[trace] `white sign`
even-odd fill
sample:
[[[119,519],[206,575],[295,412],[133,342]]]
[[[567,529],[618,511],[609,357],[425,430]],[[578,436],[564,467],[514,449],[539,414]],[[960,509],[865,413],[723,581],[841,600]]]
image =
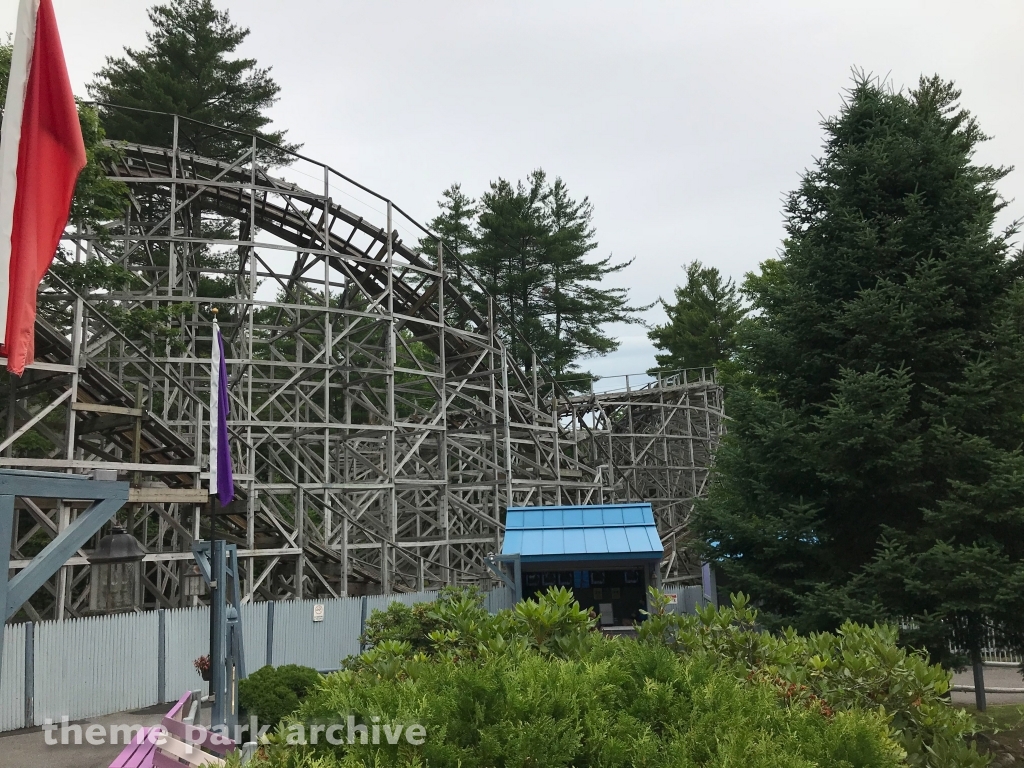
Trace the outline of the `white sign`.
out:
[[[678,593],[666,592],[665,595],[668,599],[668,605],[676,605],[678,602]]]
[[[313,609],[313,622],[323,622],[325,614],[325,609],[324,604],[314,604]]]

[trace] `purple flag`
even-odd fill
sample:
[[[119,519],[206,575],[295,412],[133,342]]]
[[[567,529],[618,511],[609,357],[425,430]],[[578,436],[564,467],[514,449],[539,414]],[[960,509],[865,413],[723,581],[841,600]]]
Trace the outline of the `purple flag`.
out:
[[[210,408],[210,469],[211,475],[210,492],[217,495],[220,506],[225,507],[234,497],[233,472],[227,426],[227,417],[229,412],[228,379],[224,351],[223,339],[218,322],[214,319],[214,340],[212,352]]]

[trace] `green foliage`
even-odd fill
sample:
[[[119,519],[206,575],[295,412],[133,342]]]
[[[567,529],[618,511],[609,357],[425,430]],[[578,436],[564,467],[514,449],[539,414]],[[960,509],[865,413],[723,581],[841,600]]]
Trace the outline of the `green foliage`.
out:
[[[438,202],[439,214],[428,223],[430,230],[438,235],[448,253],[465,260],[471,251],[475,240],[474,227],[479,210],[472,199],[463,192],[460,184],[456,183],[442,192],[442,197]],[[437,238],[427,236],[419,242],[419,250],[433,260],[437,252]]]
[[[652,591],[652,614],[639,628],[639,640],[604,637],[565,590],[552,590],[538,599],[489,617],[473,592],[450,589],[436,602],[374,613],[366,627],[371,649],[328,677],[265,743],[254,765],[278,768],[305,766],[548,766],[898,766],[979,768],[987,763],[967,742],[974,725],[967,713],[948,704],[949,674],[921,654],[899,648],[895,628],[847,623],[839,632],[802,636],[791,630],[774,634],[758,628],[758,616],[744,596],[734,595],[731,607],[701,609],[695,617],[667,614],[664,596]],[[350,716],[356,724],[425,725],[425,744],[387,743],[382,730],[380,744],[296,744],[286,741],[286,727],[295,724],[346,724]]]
[[[260,724],[268,724],[274,727],[286,716],[295,711],[306,696],[316,689],[322,678],[316,670],[309,667],[291,664],[278,667],[264,666],[244,679],[239,681],[239,704],[244,715],[242,719],[247,721],[249,716],[255,715]]]
[[[79,103],[78,113],[86,154],[86,166],[79,174],[70,211],[70,220],[77,225],[102,235],[106,233],[105,223],[122,215],[128,203],[128,188],[121,182],[109,180],[104,169],[104,164],[115,158],[118,150],[105,141],[106,136],[95,108]],[[13,46],[9,34],[6,43],[0,43],[0,110],[4,108],[8,86]],[[0,111],[0,126],[2,124],[2,111]]]
[[[471,275],[462,275],[460,266],[448,264],[447,269],[466,294],[472,297],[479,313],[487,318],[489,295],[522,337],[518,337],[500,315],[495,319],[516,360],[528,371],[533,367],[532,347],[540,362],[552,370],[557,377],[586,381],[590,375],[576,370],[580,360],[616,350],[619,343],[601,329],[610,322],[639,322],[635,314],[644,308],[630,307],[626,289],[608,286],[608,279],[625,269],[631,262],[613,263],[611,257],[594,258],[592,254],[598,248],[592,223],[593,209],[590,199],[574,200],[561,177],[550,182],[544,171],[537,169],[524,181],[513,183],[499,177],[478,200],[467,197],[457,183],[445,191],[439,203],[440,214],[428,223],[449,250],[468,265]],[[438,242],[429,236],[421,241],[420,249],[433,260]]]
[[[492,615],[483,606],[483,599],[478,590],[467,588],[446,588],[435,601],[411,606],[394,603],[385,611],[374,611],[368,619],[362,641],[368,652],[346,660],[345,665],[351,668],[381,664],[378,670],[391,669],[390,664],[394,658],[430,658],[442,655],[465,657],[509,651],[514,648],[536,650],[565,657],[579,652],[591,636],[596,622],[590,614],[582,609],[569,590],[553,587],[536,599],[521,602],[511,611]]]
[[[930,664],[927,654],[899,647],[897,627],[882,625],[867,626],[845,621],[836,633],[812,633],[803,637],[790,628],[775,634],[757,628],[757,613],[743,594],[733,595],[731,607],[697,609],[696,617],[655,611],[638,629],[641,642],[663,645],[680,654],[709,655],[724,664],[734,664],[741,675],[774,686],[785,701],[800,702],[835,712],[877,709],[887,718],[895,740],[907,754],[908,766],[980,766],[986,763],[964,740],[975,727],[966,711],[949,705],[950,675],[937,664]]]
[[[402,642],[407,644],[410,650],[414,649],[421,650],[429,647],[428,635],[434,630],[434,621],[430,618],[431,609],[429,603],[421,603],[411,606],[394,601],[384,611],[374,610],[366,621],[361,643],[365,648],[372,649],[389,642]]]
[[[111,321],[120,330],[129,338],[146,346],[154,353],[162,354],[168,347],[173,354],[180,354],[186,351],[187,347],[181,335],[181,324],[174,322],[193,308],[189,303],[162,304],[156,308],[136,307],[129,309],[117,304],[106,304],[101,302],[96,305]]]
[[[656,355],[659,370],[673,371],[688,368],[717,366],[735,355],[738,344],[738,329],[746,313],[733,280],[725,280],[717,267],[704,267],[698,260],[686,265],[686,283],[675,289],[675,302],[671,304],[662,299],[661,303],[668,317],[666,323],[652,328],[647,334],[656,347],[665,353]]]
[[[490,616],[483,606],[483,596],[477,588],[463,587],[446,587],[439,594],[436,600],[410,606],[400,603],[391,603],[385,611],[376,610],[368,617],[361,642],[364,647],[371,650],[389,642],[407,643],[412,651],[428,651],[433,647],[430,636],[435,632],[465,631],[470,623],[484,624]]]
[[[105,141],[106,134],[95,108],[80,103],[78,110],[87,161],[78,178],[70,212],[70,220],[80,228],[97,233],[102,239],[107,239],[109,222],[122,217],[129,203],[129,192],[125,183],[108,179],[106,168],[118,158],[119,150]]]
[[[181,148],[207,157],[233,159],[252,143],[243,136],[232,135],[211,126],[219,126],[262,137],[272,144],[282,145],[285,132],[265,130],[271,120],[265,113],[278,99],[279,87],[266,68],[259,68],[255,59],[231,57],[250,32],[233,24],[227,11],[219,11],[210,0],[171,0],[166,4],[153,6],[148,13],[152,28],[147,34],[147,46],[138,50],[126,48],[123,57],[109,57],[88,90],[95,99],[120,106],[176,114],[211,125],[202,125],[188,120],[179,121],[178,137]],[[171,146],[173,123],[167,115],[103,107],[102,114],[108,133],[117,139],[159,146]],[[266,149],[265,161],[285,163],[288,156]]]
[[[949,642],[958,632],[975,654],[986,621],[1004,631],[1007,645],[1024,648],[1024,422],[1024,292],[1020,283],[1021,261],[1008,244],[1016,230],[994,232],[995,217],[1004,205],[995,187],[1007,170],[975,163],[974,152],[985,138],[975,120],[958,105],[959,90],[937,78],[923,79],[916,89],[898,93],[880,82],[860,77],[838,116],[825,120],[824,154],[787,201],[787,236],[782,254],[747,279],[744,290],[756,312],[746,323],[737,363],[743,372],[730,379],[730,431],[716,457],[716,476],[708,502],[697,506],[692,524],[728,588],[755,595],[768,626],[792,624],[802,631],[837,628],[848,618],[867,623],[913,618],[903,640],[926,646],[934,658],[955,666],[964,659],[949,655]]]
[[[534,600],[520,601],[512,611],[513,628],[523,635],[531,646],[545,653],[552,653],[565,657],[578,653],[596,624],[596,618],[589,612],[582,609],[569,589],[550,587],[547,593]]]
[[[492,622],[510,633],[505,639],[555,625],[594,638],[566,656],[545,652],[543,629],[533,643],[507,643],[499,648],[478,645],[475,653],[413,653],[410,641],[387,638],[374,647],[372,661],[350,666],[330,676],[287,722],[345,723],[350,715],[357,723],[420,724],[426,727],[425,744],[354,744],[286,745],[283,729],[267,743],[254,764],[268,766],[535,766],[812,766],[897,766],[905,763],[882,708],[855,705],[832,712],[821,700],[784,696],[775,681],[748,675],[744,667],[709,651],[681,654],[661,643],[608,638],[584,630],[590,622],[575,615],[563,589],[542,599],[551,615],[539,621],[533,608],[500,614]],[[448,598],[445,609],[459,614],[462,600]],[[408,624],[406,613],[398,610],[392,630]]]
[[[86,262],[71,262],[55,260],[50,269],[74,290],[83,295],[101,288],[108,290],[121,291],[134,287],[140,287],[141,279],[135,274],[117,264],[112,264],[96,258]]]
[[[184,303],[162,304],[156,308],[109,299],[108,292],[121,292],[139,288],[142,278],[117,264],[108,262],[97,256],[85,262],[67,262],[67,254],[59,252],[49,271],[82,296],[89,297],[91,310],[100,312],[116,329],[151,353],[162,354],[168,349],[173,353],[181,353],[187,348],[181,336],[181,318],[192,306]],[[71,318],[61,303],[41,302],[39,312],[54,327],[66,331],[70,329]],[[56,281],[51,280],[51,288],[58,293],[64,292]]]

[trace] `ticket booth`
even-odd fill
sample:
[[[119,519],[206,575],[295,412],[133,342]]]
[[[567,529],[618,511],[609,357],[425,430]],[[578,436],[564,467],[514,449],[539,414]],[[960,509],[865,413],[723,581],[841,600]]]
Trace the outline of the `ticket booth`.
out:
[[[528,599],[555,587],[569,587],[583,608],[593,609],[602,628],[611,629],[630,627],[644,618],[642,611],[649,610],[647,587],[657,585],[658,569],[664,550],[656,528],[651,504],[645,503],[584,506],[508,508],[501,559],[517,558],[520,564],[522,597]]]

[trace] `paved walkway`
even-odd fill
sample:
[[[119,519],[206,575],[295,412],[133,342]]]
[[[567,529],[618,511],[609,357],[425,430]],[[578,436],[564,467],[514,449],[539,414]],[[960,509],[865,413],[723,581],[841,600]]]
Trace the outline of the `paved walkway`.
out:
[[[1024,688],[1024,679],[1016,667],[998,667],[986,666],[984,670],[986,688]],[[1024,704],[1024,694],[1006,694],[986,693],[987,705],[1012,704]],[[952,696],[953,703],[970,704],[975,703],[975,692],[953,691]],[[968,670],[961,673],[954,674],[953,685],[974,685],[973,672]]]
[[[47,745],[44,740],[45,735],[41,728],[37,727],[0,734],[0,764],[5,768],[107,768],[124,747],[123,744],[89,745],[83,737],[81,745],[69,744]],[[149,708],[76,721],[84,734],[89,725],[97,724],[104,726],[104,733],[109,733],[109,727],[115,725],[139,725],[145,727],[158,725],[172,704],[168,703]],[[200,720],[209,723],[209,708],[204,707]],[[51,738],[61,741],[59,727]],[[68,733],[69,741],[74,739],[73,731]]]

